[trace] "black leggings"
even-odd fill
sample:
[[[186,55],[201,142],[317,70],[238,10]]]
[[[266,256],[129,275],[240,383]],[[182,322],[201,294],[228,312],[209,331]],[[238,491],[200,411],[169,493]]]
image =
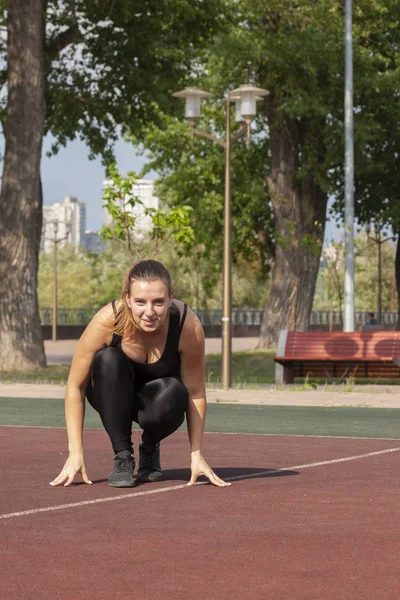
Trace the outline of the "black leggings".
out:
[[[91,380],[86,391],[86,397],[94,409],[99,413],[104,427],[110,438],[114,452],[128,449],[132,450],[131,432],[133,420],[143,429],[142,441],[147,445],[153,446],[178,429],[183,422],[188,404],[188,392],[179,378],[171,377],[160,378],[146,383],[138,393],[135,389],[135,374],[133,364],[119,347],[107,347],[98,352],[93,361],[91,369]]]

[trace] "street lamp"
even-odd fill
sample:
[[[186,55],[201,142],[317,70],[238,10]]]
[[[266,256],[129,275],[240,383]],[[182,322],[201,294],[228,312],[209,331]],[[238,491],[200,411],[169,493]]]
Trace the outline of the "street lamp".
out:
[[[173,97],[185,98],[185,117],[190,121],[192,139],[197,135],[214,141],[225,149],[225,190],[224,213],[224,242],[223,275],[222,346],[222,384],[224,389],[230,389],[232,381],[231,369],[232,355],[232,326],[231,322],[232,304],[231,248],[231,180],[230,176],[231,162],[231,151],[232,145],[247,134],[248,140],[250,140],[250,122],[256,115],[256,102],[269,94],[269,91],[249,84],[245,84],[230,92],[226,98],[226,128],[224,140],[204,131],[195,129],[201,114],[201,99],[210,98],[211,94],[196,87],[188,87],[181,91],[173,93]],[[240,130],[231,138],[230,123],[230,104],[235,101],[236,113],[236,121],[240,123]]]
[[[66,234],[61,238],[57,238],[58,228],[58,221],[53,221],[53,238],[51,238],[53,245],[53,280],[52,303],[52,341],[57,341],[57,312],[58,308],[57,287],[58,283],[57,278],[57,247],[59,243],[67,239],[69,235],[71,228],[70,222],[66,224],[65,229]]]
[[[392,239],[397,236],[386,237],[388,238],[382,238],[382,227],[379,221],[375,223],[374,229],[375,237],[370,235],[371,231],[371,225],[369,222],[366,227],[367,238],[377,243],[378,247],[378,289],[377,300],[378,308],[377,312],[378,322],[381,326],[382,322],[382,251],[381,246],[386,242]]]
[[[58,244],[57,239],[58,226],[58,222],[54,220],[53,225],[53,231],[54,235],[53,240],[53,282],[52,305],[52,340],[57,341],[57,283],[57,248]]]

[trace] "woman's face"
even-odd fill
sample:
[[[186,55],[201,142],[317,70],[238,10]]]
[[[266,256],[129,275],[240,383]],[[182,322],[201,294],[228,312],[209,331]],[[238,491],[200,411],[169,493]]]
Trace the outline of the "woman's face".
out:
[[[135,324],[144,332],[153,332],[160,328],[167,316],[172,300],[167,287],[164,282],[158,280],[150,283],[137,280],[132,283],[130,290],[130,295],[127,299],[127,303],[131,310]]]

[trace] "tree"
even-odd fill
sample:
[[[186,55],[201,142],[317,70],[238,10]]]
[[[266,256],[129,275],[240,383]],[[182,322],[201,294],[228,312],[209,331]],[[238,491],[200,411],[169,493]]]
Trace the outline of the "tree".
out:
[[[40,240],[42,213],[40,182],[40,162],[44,124],[45,69],[43,52],[44,42],[44,0],[9,0],[8,12],[7,76],[8,94],[8,109],[4,130],[6,143],[2,184],[0,196],[0,337],[2,341],[0,348],[0,369],[23,368],[33,366],[44,366],[45,359],[38,312],[37,287],[38,252]]]
[[[400,104],[399,100],[400,78],[400,30],[398,25],[400,16],[400,4],[394,0],[381,0],[374,2],[362,2],[355,7],[354,16],[355,48],[355,92],[354,96],[355,116],[355,184],[354,188],[355,216],[360,226],[372,225],[377,230],[387,229],[396,236],[400,234],[400,178],[398,165],[400,144]],[[343,164],[338,164],[334,170],[336,204],[333,209],[343,217],[344,207],[343,193],[344,183]],[[398,328],[400,328],[400,249],[398,245],[395,264],[399,311]],[[390,280],[394,278],[395,274],[393,270]]]
[[[268,251],[274,246],[274,253],[270,292],[265,304],[264,317],[259,346],[275,345],[280,329],[306,329],[309,323],[324,234],[328,193],[340,196],[344,156],[344,119],[343,108],[344,86],[344,21],[343,2],[338,0],[321,0],[311,3],[307,0],[271,0],[267,3],[259,0],[232,1],[232,23],[230,29],[221,33],[208,53],[202,55],[204,65],[196,82],[220,97],[241,82],[250,81],[270,90],[270,95],[265,99],[264,110],[254,124],[257,133],[252,152],[261,168],[247,171],[247,182],[257,170],[264,179],[264,205],[265,229]],[[398,34],[398,8],[392,0],[361,0],[356,9],[354,35],[356,142],[367,140],[370,131],[376,130],[384,104],[370,101],[378,93],[372,89],[381,63],[387,64],[390,71],[386,80],[389,99],[394,97],[398,70],[393,69],[389,58],[393,53]],[[198,153],[185,147],[182,153],[183,139],[171,149],[169,138],[151,133],[145,137],[145,146],[157,157],[153,165],[165,167],[164,175],[171,198],[195,197],[199,207],[203,205],[202,219],[211,222],[209,229],[219,241],[222,213],[219,196],[205,204],[212,194],[202,192],[203,181],[221,180],[217,166],[212,171],[211,150],[197,141]],[[191,176],[186,178],[182,168],[176,165],[178,153]],[[214,111],[211,116],[212,127],[218,132],[220,125]],[[391,113],[387,133],[396,123]],[[239,231],[243,212],[238,218],[235,236]],[[239,177],[246,171],[243,164]]]
[[[328,188],[326,150],[329,131],[325,121],[337,98],[339,86],[331,72],[339,71],[338,44],[343,42],[338,4],[325,1],[312,4],[274,1],[266,3],[245,0],[231,3],[237,15],[229,31],[218,36],[216,42],[204,59],[206,65],[201,83],[220,97],[240,83],[250,81],[271,90],[262,111],[253,124],[254,136],[250,153],[241,145],[236,147],[236,162],[232,170],[234,259],[245,255],[251,248],[262,256],[264,277],[268,271],[273,253],[272,281],[267,302],[260,345],[270,345],[276,341],[279,330],[289,326],[300,329],[306,327],[312,303],[323,237]],[[188,198],[198,206],[207,240],[213,240],[209,250],[215,253],[216,241],[221,241],[223,161],[212,159],[217,153],[207,142],[197,141],[192,149],[184,146],[182,131],[180,145],[175,137],[170,145],[170,129],[167,136],[151,131],[145,140],[146,147],[156,159],[150,164],[164,175],[160,185],[167,187],[174,202]],[[216,109],[212,108],[207,116],[214,130],[220,131],[223,126],[218,118]],[[218,194],[211,195],[216,187],[213,178],[217,180]],[[325,19],[329,3],[331,19]]]
[[[354,240],[356,258],[355,263],[355,311],[372,311],[378,313],[378,257],[379,249],[376,243],[361,230]],[[319,274],[313,308],[317,310],[330,310],[331,306],[333,310],[342,312],[343,304],[344,258],[344,243],[340,242],[331,242],[323,251],[323,260]],[[395,311],[396,294],[394,276],[395,244],[382,233],[382,240],[388,240],[381,244],[382,276],[382,311]],[[376,232],[372,231],[371,238],[375,238]]]
[[[108,180],[103,192],[104,205],[112,221],[111,225],[105,225],[99,233],[105,241],[113,239],[121,242],[125,245],[131,264],[145,256],[154,258],[168,242],[173,242],[175,248],[189,249],[194,239],[194,233],[190,223],[190,215],[192,207],[185,205],[169,209],[148,207],[135,195],[135,187],[139,179],[133,171],[124,176],[113,163],[108,170]],[[140,217],[147,219],[151,226],[150,230],[144,232],[140,230]]]
[[[202,265],[202,286],[210,292],[216,286],[220,276],[222,263],[224,207],[224,178],[225,158],[220,146],[202,138],[190,139],[190,128],[182,116],[182,105],[179,105],[181,114],[179,118],[163,115],[161,128],[151,125],[146,128],[143,144],[149,159],[143,174],[152,169],[159,174],[156,184],[156,191],[165,204],[174,209],[183,205],[192,206],[191,221],[197,245],[190,250],[196,257],[196,265]],[[263,154],[260,150],[263,142],[262,138],[248,148],[244,140],[233,145],[231,156],[232,204],[232,250],[234,267],[246,261],[254,265],[258,263],[257,274],[265,280],[270,266],[272,224],[269,198],[265,190],[266,166]],[[225,134],[225,103],[220,100],[203,107],[203,116],[197,128],[207,131],[212,131],[222,139]],[[257,140],[259,131],[255,127],[252,140]],[[236,125],[232,116],[232,131],[234,136]]]
[[[231,52],[226,53],[221,71],[243,80],[246,75],[271,92],[265,100],[265,109],[261,119],[268,142],[264,159],[268,165],[267,186],[272,205],[275,248],[270,290],[264,306],[264,315],[259,343],[260,347],[275,346],[280,329],[305,330],[308,326],[315,288],[325,227],[327,199],[332,186],[328,176],[332,163],[331,145],[334,130],[340,116],[339,108],[343,101],[343,22],[342,3],[322,0],[316,3],[281,1],[263,3],[253,0],[242,2],[241,26],[239,32],[233,31],[230,37]],[[230,57],[236,56],[235,64]]]
[[[4,1],[0,6],[1,16],[8,26],[7,63],[0,80],[7,85],[7,103],[1,110],[6,146],[0,204],[1,223],[0,238],[0,369],[21,369],[43,366],[45,361],[40,329],[36,285],[42,213],[42,202],[40,188],[40,159],[43,135],[49,132],[55,137],[54,153],[62,145],[78,136],[88,142],[92,155],[101,154],[105,162],[112,161],[112,144],[117,135],[118,125],[129,130],[139,139],[147,122],[156,120],[161,109],[168,113],[172,106],[169,94],[178,86],[184,85],[192,69],[196,53],[225,21],[225,0],[121,0],[117,3],[111,0],[9,0],[7,12]]]

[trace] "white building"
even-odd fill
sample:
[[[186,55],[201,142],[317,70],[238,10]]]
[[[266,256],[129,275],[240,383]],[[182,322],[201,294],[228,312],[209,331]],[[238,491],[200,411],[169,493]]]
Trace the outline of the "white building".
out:
[[[41,248],[47,252],[52,250],[54,237],[54,223],[57,222],[57,239],[61,240],[58,247],[62,247],[68,244],[72,245],[77,252],[80,246],[85,246],[86,208],[85,203],[79,202],[77,198],[66,196],[63,202],[43,206],[43,219],[41,243]]]
[[[152,230],[152,221],[150,216],[145,214],[145,208],[159,209],[159,201],[158,197],[154,196],[154,181],[145,179],[139,179],[137,183],[134,187],[134,196],[140,200],[143,204],[138,203],[133,207],[128,206],[129,211],[135,218],[134,232],[140,237]],[[106,225],[111,226],[112,224],[112,218],[105,209],[105,219]],[[106,186],[111,184],[110,180],[103,183]]]

